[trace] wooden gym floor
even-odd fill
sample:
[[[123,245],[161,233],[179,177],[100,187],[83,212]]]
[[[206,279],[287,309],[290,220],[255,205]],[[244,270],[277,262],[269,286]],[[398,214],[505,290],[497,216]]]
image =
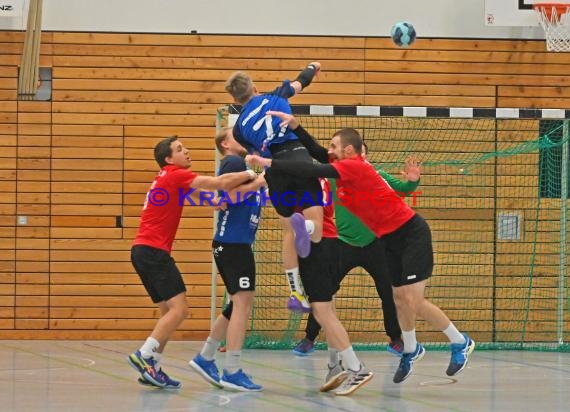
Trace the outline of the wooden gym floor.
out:
[[[234,393],[211,387],[186,365],[201,346],[201,342],[170,342],[163,359],[163,367],[172,376],[180,379],[185,386],[178,392],[142,387],[136,382],[138,375],[126,362],[126,357],[141,344],[137,341],[0,341],[0,411],[81,411],[246,411],[407,411],[566,411],[570,409],[570,354],[564,353],[500,351],[474,351],[467,369],[455,378],[445,376],[449,353],[428,351],[422,361],[416,364],[413,375],[401,385],[392,384],[392,376],[399,360],[386,352],[358,352],[360,357],[376,375],[365,387],[347,397],[336,397],[331,394],[321,394],[318,390],[326,374],[327,351],[317,351],[305,358],[295,356],[289,351],[247,350],[243,356],[244,370],[266,389],[259,393]],[[224,354],[218,354],[218,366],[223,367]]]

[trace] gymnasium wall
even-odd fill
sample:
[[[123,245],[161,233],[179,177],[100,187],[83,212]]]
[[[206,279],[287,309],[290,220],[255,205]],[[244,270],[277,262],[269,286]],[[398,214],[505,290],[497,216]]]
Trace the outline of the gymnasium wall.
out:
[[[316,35],[369,36],[387,36],[396,21],[407,20],[414,24],[420,36],[430,37],[485,38],[543,38],[543,31],[538,27],[538,19],[534,19],[531,11],[524,10],[518,22],[518,0],[504,0],[503,18],[509,21],[508,27],[485,25],[487,0],[452,1],[446,0],[407,0],[403,4],[374,0],[360,0],[353,2],[342,0],[289,0],[285,3],[278,0],[243,0],[238,4],[223,0],[169,0],[160,4],[153,0],[72,0],[43,0],[43,30],[56,31],[184,33],[188,34],[193,30],[201,34]],[[29,0],[24,0],[23,12],[20,16],[0,19],[0,29],[23,30],[26,26],[26,13]],[[511,24],[508,15],[517,23]],[[525,0],[526,5],[533,0]]]
[[[420,38],[412,49],[396,49],[388,39],[374,37],[193,35],[75,32],[47,32],[42,35],[41,66],[53,68],[53,98],[50,102],[17,101],[17,73],[25,33],[4,30],[0,35],[0,321],[0,338],[140,339],[147,336],[158,314],[129,264],[129,250],[145,194],[157,170],[151,149],[161,137],[177,133],[190,148],[195,172],[213,173],[216,108],[232,102],[223,89],[224,80],[235,70],[249,70],[261,91],[269,91],[284,78],[291,78],[309,61],[320,60],[324,69],[317,82],[291,102],[298,104],[570,108],[570,60],[566,54],[545,53],[543,41],[434,39]],[[209,328],[212,214],[207,208],[186,207],[173,252],[188,285],[190,314],[175,338],[204,339]],[[17,216],[28,216],[27,225],[17,225]],[[434,214],[434,226],[442,225]],[[218,304],[223,290],[218,286]]]

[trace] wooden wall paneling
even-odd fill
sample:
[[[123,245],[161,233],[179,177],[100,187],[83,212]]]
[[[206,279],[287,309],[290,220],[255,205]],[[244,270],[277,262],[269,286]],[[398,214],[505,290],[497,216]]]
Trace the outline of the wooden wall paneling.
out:
[[[8,100],[0,103],[0,147],[0,329],[9,330],[15,327],[15,315],[14,299],[16,288],[16,275],[15,271],[16,261],[15,253],[16,249],[16,213],[17,181],[16,160],[18,139],[17,138],[17,106],[15,101]],[[7,80],[12,80],[17,72],[10,67],[0,66],[0,76],[8,76]],[[0,81],[0,88],[7,87],[15,89],[15,85],[4,81],[4,77]]]
[[[569,62],[563,53],[544,53],[543,41],[455,39],[419,39],[411,49],[396,49],[389,38],[196,35],[55,32],[43,33],[41,64],[53,67],[53,101],[47,105],[16,101],[16,78],[23,33],[0,32],[4,52],[0,59],[0,194],[0,326],[5,332],[0,337],[145,338],[157,314],[129,263],[130,243],[135,233],[144,196],[157,170],[151,150],[159,139],[176,133],[191,150],[196,172],[212,174],[216,108],[231,102],[222,85],[235,70],[249,70],[261,91],[269,91],[285,77],[293,78],[307,61],[322,60],[324,69],[318,80],[291,102],[300,104],[371,105],[570,108],[566,89],[570,87]],[[466,196],[447,196],[451,170],[425,176],[417,209],[429,219],[434,235],[438,275],[433,279],[435,298],[441,281],[453,284],[468,275],[457,262],[474,262],[468,249],[476,240],[482,252],[472,281],[482,288],[488,285],[494,257],[498,260],[497,273],[502,291],[500,305],[526,287],[522,272],[532,243],[525,238],[514,254],[512,244],[500,242],[493,256],[495,208],[524,210],[526,230],[532,230],[531,220],[536,200],[529,189],[537,182],[533,156],[523,155],[511,164],[508,158],[498,164],[496,177],[494,167],[478,167],[477,176],[466,176]],[[191,315],[176,338],[203,338],[208,330],[211,212],[208,208],[186,207],[174,251],[189,288]],[[553,283],[556,220],[547,211],[561,210],[555,202],[543,203],[537,249],[537,272],[541,280],[533,297],[539,303]],[[475,134],[463,142],[443,134],[425,142],[439,155],[445,155],[448,145],[471,156],[491,150],[495,137],[494,131]],[[525,141],[528,136],[499,125],[498,142]],[[465,323],[484,336],[490,311],[479,308],[471,319],[480,318],[480,323]],[[498,317],[506,327],[513,327],[513,309],[502,305]],[[535,336],[543,336],[539,317],[528,324]],[[15,216],[26,212],[31,224],[16,227]],[[405,138],[391,142],[393,151],[403,147]],[[115,227],[116,217],[122,215],[124,227]],[[451,314],[462,314],[461,309],[450,305]],[[487,302],[488,295],[480,295],[477,302]],[[493,188],[496,179],[498,190],[496,199]],[[462,296],[451,305],[464,303]]]
[[[51,102],[18,102],[18,140],[17,157],[19,166],[17,184],[17,215],[27,217],[27,225],[17,225],[16,237],[18,246],[16,250],[16,288],[15,329],[47,329],[49,320],[50,275],[49,271],[50,253],[48,245],[51,211],[51,181],[49,171],[51,167]],[[36,164],[40,166],[43,173],[34,174]],[[26,170],[25,174],[19,173]]]

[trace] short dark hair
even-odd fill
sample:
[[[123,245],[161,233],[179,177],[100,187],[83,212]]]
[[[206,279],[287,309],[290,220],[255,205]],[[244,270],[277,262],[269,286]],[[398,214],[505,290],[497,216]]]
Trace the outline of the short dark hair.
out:
[[[162,140],[155,146],[154,151],[154,156],[157,163],[159,164],[160,168],[164,167],[168,164],[165,159],[172,156],[172,152],[171,143],[178,140],[178,135],[173,135]]]
[[[343,148],[352,145],[354,149],[357,154],[361,154],[363,142],[362,138],[357,130],[352,128],[345,128],[336,132],[332,137],[339,136],[340,138],[341,144]]]

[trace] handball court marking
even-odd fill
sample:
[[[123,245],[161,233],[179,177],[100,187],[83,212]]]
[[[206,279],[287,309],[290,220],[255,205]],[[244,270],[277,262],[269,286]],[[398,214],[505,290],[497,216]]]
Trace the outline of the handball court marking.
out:
[[[294,356],[290,351],[246,350],[243,356],[244,366],[266,390],[259,393],[229,392],[211,387],[188,367],[187,363],[201,347],[201,342],[169,342],[165,352],[162,365],[167,372],[182,381],[184,386],[179,392],[144,387],[136,383],[138,375],[126,362],[126,356],[141,344],[137,341],[0,341],[3,356],[0,361],[0,404],[5,411],[125,411],[251,411],[255,410],[280,411],[496,411],[566,410],[570,400],[570,353],[515,351],[475,351],[466,370],[454,378],[444,375],[450,353],[443,351],[428,351],[423,360],[415,364],[412,376],[401,384],[393,384],[392,377],[399,359],[384,351],[359,351],[359,356],[376,375],[370,382],[351,396],[343,397],[320,393],[319,388],[326,374],[327,352],[317,351],[305,358]],[[224,353],[217,356],[218,367],[223,368]]]

